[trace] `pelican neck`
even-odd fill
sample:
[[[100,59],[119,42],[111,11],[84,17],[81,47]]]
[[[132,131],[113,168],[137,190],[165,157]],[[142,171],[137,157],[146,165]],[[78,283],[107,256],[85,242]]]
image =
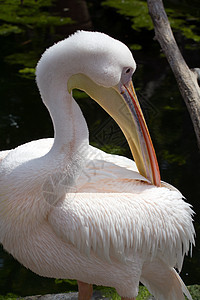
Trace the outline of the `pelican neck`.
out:
[[[50,115],[52,119],[54,130],[54,142],[51,151],[51,153],[63,154],[67,155],[69,159],[78,151],[83,150],[89,143],[88,130],[86,122],[80,108],[70,93],[66,89],[67,83],[63,88],[54,86],[54,88],[51,92],[51,86],[49,89],[50,90],[47,94],[48,98],[48,101],[44,101],[49,111]],[[44,95],[42,97],[44,100]]]

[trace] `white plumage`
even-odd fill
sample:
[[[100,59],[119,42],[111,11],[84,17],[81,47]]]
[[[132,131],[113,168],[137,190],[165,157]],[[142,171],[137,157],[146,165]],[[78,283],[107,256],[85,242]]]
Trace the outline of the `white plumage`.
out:
[[[194,230],[192,222],[192,211],[189,204],[185,202],[181,193],[172,187],[159,187],[151,184],[151,177],[147,179],[139,173],[134,162],[124,157],[107,154],[89,145],[87,125],[81,112],[70,92],[75,87],[85,90],[112,115],[112,109],[115,110],[114,117],[127,137],[129,123],[123,128],[123,122],[119,122],[117,108],[113,106],[118,87],[128,83],[135,68],[135,63],[129,50],[125,45],[103,34],[81,31],[48,49],[44,54],[37,67],[37,81],[43,101],[49,110],[54,124],[55,138],[33,141],[10,151],[1,151],[0,156],[0,241],[6,250],[25,266],[40,275],[48,277],[76,279],[88,283],[115,287],[122,297],[137,297],[139,281],[145,284],[158,300],[184,300],[183,292],[191,299],[189,293],[174,268],[181,270],[184,256],[194,242]],[[142,160],[145,156],[144,152],[137,160],[139,168],[143,165]],[[133,146],[132,152],[142,152],[138,149],[144,149],[141,145],[137,147]],[[128,69],[132,70],[130,75]]]

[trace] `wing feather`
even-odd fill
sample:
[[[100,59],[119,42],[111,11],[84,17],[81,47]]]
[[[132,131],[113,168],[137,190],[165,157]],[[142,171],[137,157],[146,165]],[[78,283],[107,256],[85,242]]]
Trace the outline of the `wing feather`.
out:
[[[147,185],[141,194],[121,193],[76,193],[71,197],[67,197],[62,206],[52,209],[48,219],[53,229],[59,237],[63,239],[68,243],[72,244],[83,253],[88,256],[92,253],[100,257],[105,260],[109,261],[113,258],[122,261],[130,260],[137,251],[144,255],[155,257],[157,254],[171,265],[181,268],[184,256],[188,251],[194,240],[194,230],[192,222],[192,211],[189,205],[182,198],[181,194],[175,191],[171,191],[165,188],[158,188]]]

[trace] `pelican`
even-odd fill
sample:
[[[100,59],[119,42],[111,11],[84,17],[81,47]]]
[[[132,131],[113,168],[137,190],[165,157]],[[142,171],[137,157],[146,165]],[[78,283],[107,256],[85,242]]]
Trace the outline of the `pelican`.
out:
[[[21,264],[38,274],[46,277],[76,279],[78,283],[80,300],[87,300],[91,298],[93,284],[114,287],[123,300],[132,300],[137,298],[139,282],[142,282],[158,300],[184,300],[184,294],[191,300],[189,292],[175,269],[181,270],[184,257],[194,244],[193,211],[180,192],[170,185],[161,182],[157,160],[153,146],[132,82],[132,76],[136,68],[136,64],[127,46],[103,33],[79,31],[66,39],[57,43],[45,51],[36,67],[36,80],[42,99],[50,114],[54,127],[54,138],[42,139],[29,142],[9,151],[1,151],[0,159],[0,240],[5,250],[12,254]],[[121,128],[128,142],[135,161],[120,156],[108,154],[89,145],[88,130],[84,117],[72,94],[74,89],[83,90],[109,113]]]

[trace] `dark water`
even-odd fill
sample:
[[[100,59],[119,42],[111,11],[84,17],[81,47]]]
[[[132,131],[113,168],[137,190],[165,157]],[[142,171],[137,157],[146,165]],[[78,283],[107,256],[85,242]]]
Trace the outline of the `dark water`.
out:
[[[18,71],[24,67],[22,64],[11,64],[6,61],[5,57],[14,53],[26,53],[32,50],[35,54],[29,67],[33,65],[45,48],[54,42],[67,36],[78,28],[90,29],[104,32],[124,42],[131,47],[134,43],[141,45],[141,50],[134,50],[133,54],[138,66],[137,70],[133,77],[133,81],[147,121],[157,154],[163,180],[176,186],[193,206],[196,213],[195,222],[197,233],[200,233],[199,216],[199,199],[200,157],[191,121],[184,103],[180,95],[173,75],[165,59],[160,51],[160,47],[153,39],[153,31],[143,30],[139,32],[132,30],[130,20],[117,14],[113,9],[102,7],[99,1],[79,1],[79,5],[83,5],[76,16],[76,10],[71,1],[65,1],[65,7],[71,7],[69,11],[77,22],[73,25],[66,25],[62,27],[47,28],[40,33],[40,30],[27,28],[23,34],[19,35],[14,34],[0,37],[1,52],[0,97],[0,150],[9,149],[26,142],[36,139],[53,135],[51,120],[40,98],[34,79],[26,76],[21,76]],[[64,291],[77,288],[66,283],[55,284],[55,281],[40,277],[27,270],[1,249],[0,254],[0,295],[10,292],[20,295],[26,295]],[[86,118],[90,131],[90,141],[98,147],[131,157],[129,149],[123,135],[110,117],[95,103],[89,100],[87,96],[80,93],[75,93],[76,98]],[[193,258],[186,258],[181,275],[186,284],[200,283],[200,250],[199,237],[197,237],[197,247],[193,250]],[[197,67],[199,63],[199,48],[192,41],[193,49],[184,48],[186,41],[182,36],[177,34],[183,53],[190,67]],[[56,6],[57,13],[60,8]],[[62,6],[60,12],[64,11]],[[63,1],[59,1],[61,6]]]

